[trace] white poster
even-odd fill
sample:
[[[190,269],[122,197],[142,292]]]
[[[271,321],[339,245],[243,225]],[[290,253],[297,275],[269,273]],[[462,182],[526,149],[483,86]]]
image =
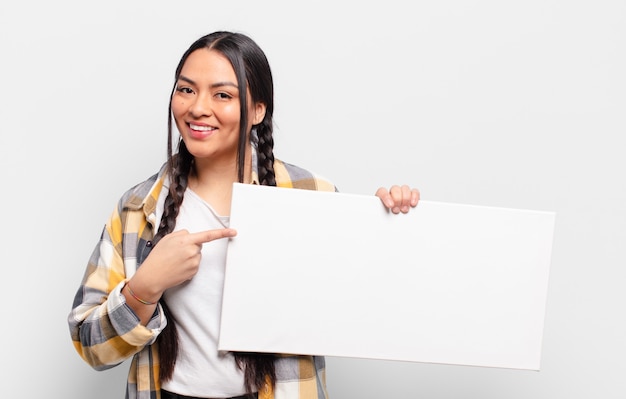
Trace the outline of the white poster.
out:
[[[230,225],[239,232],[229,244],[219,346],[223,350],[303,354],[539,370],[555,216],[552,212],[511,209],[422,201],[407,214],[394,215],[385,209],[377,196],[370,196],[234,184]]]

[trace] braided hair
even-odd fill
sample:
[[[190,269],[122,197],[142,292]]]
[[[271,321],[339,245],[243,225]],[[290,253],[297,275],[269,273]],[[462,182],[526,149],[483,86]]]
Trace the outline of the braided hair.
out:
[[[230,61],[235,72],[239,88],[240,112],[240,126],[237,159],[238,181],[243,183],[245,154],[249,136],[257,148],[258,170],[259,180],[262,185],[275,186],[273,143],[273,81],[270,66],[264,53],[252,39],[240,33],[218,31],[199,38],[184,53],[176,69],[174,86],[172,90],[173,96],[183,66],[190,54],[199,49],[207,49],[219,51]],[[154,240],[155,244],[163,237],[173,231],[188,183],[188,178],[194,171],[194,159],[182,140],[178,142],[177,153],[173,154],[173,118],[171,110],[172,101],[170,96],[168,123],[167,169],[170,180],[170,187],[164,206],[164,212]],[[267,383],[274,385],[276,380],[273,354],[234,352],[237,365],[244,373],[244,382],[248,392],[261,389]],[[158,337],[158,345],[160,362],[159,371],[161,380],[166,381],[172,378],[178,347],[178,336],[174,319],[165,301],[160,300],[166,316],[170,321]],[[246,131],[248,118],[247,96],[248,88],[251,94],[251,101],[265,104],[266,108],[264,119],[254,127],[256,134],[251,135]]]

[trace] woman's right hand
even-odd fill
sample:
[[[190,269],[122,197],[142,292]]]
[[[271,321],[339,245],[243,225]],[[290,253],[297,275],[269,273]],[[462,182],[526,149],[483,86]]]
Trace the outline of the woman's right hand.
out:
[[[132,286],[132,291],[139,297],[148,302],[157,302],[166,289],[180,284],[193,278],[198,271],[200,265],[202,244],[218,239],[234,237],[236,233],[235,229],[226,228],[209,230],[194,233],[190,233],[186,230],[179,230],[166,235],[157,243],[136,273],[129,282]]]

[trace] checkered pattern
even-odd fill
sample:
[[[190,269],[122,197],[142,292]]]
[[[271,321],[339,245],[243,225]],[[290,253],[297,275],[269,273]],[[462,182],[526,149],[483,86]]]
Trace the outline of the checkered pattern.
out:
[[[96,370],[105,370],[113,367],[132,357],[128,377],[126,399],[160,399],[159,362],[156,339],[167,323],[160,305],[147,325],[142,326],[120,292],[126,280],[130,279],[145,257],[146,245],[153,237],[156,226],[156,207],[166,179],[164,165],[158,173],[127,191],[122,197],[106,224],[99,241],[90,258],[81,284],[76,294],[68,320],[72,341],[77,351],[84,360]],[[277,383],[273,391],[269,386],[259,392],[259,399],[327,399],[324,357],[281,355],[276,362]],[[274,166],[277,186],[324,191],[337,191],[334,185],[324,179],[294,165],[276,160]],[[256,166],[256,154],[253,150],[253,184],[259,184]]]

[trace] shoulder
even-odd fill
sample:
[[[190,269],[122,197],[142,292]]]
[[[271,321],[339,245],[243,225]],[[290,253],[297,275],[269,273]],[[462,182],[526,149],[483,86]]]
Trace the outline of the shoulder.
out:
[[[338,191],[334,184],[324,177],[321,176],[295,165],[276,159],[274,163],[274,170],[276,178],[276,185],[279,187],[283,187],[314,190],[319,191]]]
[[[159,171],[141,182],[134,185],[123,194],[119,201],[119,206],[124,209],[140,209],[146,202],[150,203],[158,197],[161,190],[164,185],[165,179],[165,173],[166,169],[164,164]]]

